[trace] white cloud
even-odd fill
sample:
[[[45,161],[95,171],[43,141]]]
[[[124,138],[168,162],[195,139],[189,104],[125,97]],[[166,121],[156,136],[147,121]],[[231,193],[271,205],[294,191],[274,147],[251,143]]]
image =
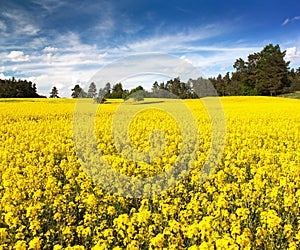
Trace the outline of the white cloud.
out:
[[[33,82],[34,83],[36,79],[36,77],[23,77],[25,78],[21,78],[21,79]]]
[[[12,76],[1,73],[0,74],[0,78],[1,80],[5,80],[12,79]],[[20,78],[16,78],[16,80],[21,79],[21,80],[25,80],[33,82],[35,81],[35,77],[22,77]]]
[[[300,20],[300,16],[296,16],[294,17],[290,19],[291,18],[286,18],[282,24],[283,26],[287,25],[287,24],[295,21]]]
[[[292,48],[287,48],[286,51],[286,58],[289,59],[294,56],[297,52],[297,48],[295,47],[290,47]]]
[[[11,51],[6,57],[9,61],[14,62],[25,62],[30,61],[29,56],[30,55],[25,55],[23,51]]]
[[[10,76],[6,75],[2,73],[0,73],[0,79],[3,80],[7,80],[13,78]]]
[[[282,24],[283,26],[289,23],[290,21],[289,17],[288,19],[287,17]]]
[[[292,62],[290,63],[295,63],[300,62],[300,50],[299,52],[295,46],[294,47],[290,47],[286,49],[286,54],[285,58],[286,60]]]
[[[256,52],[261,50],[263,47],[251,47],[253,46],[239,48],[239,47],[232,48],[224,47],[212,47],[210,48],[206,47],[202,48],[205,54],[199,53],[201,47],[194,50],[194,52],[188,53],[181,58],[191,63],[206,77],[213,77],[217,76],[220,72],[223,76],[227,71],[234,71],[232,66],[237,58],[243,58],[246,60],[248,55]],[[206,53],[210,51],[212,53]]]
[[[161,75],[153,74],[142,74],[140,75],[136,75],[127,77],[127,78],[122,80],[122,84],[124,89],[128,89],[129,90],[138,86],[138,85],[142,85],[146,90],[151,90],[151,88],[154,82],[156,81],[160,83],[161,82],[165,82],[171,79],[169,77]]]
[[[49,46],[46,46],[43,50],[43,52],[54,52],[58,51],[58,48],[53,47]]]
[[[56,51],[56,46],[46,47],[42,51],[32,52],[30,55],[30,61],[19,63],[15,63],[12,65],[6,65],[6,72],[12,71],[13,67],[18,66],[18,74],[28,76],[35,76],[35,82],[37,85],[38,93],[48,96],[52,86],[56,86],[59,90],[59,94],[61,97],[65,96],[69,97],[71,93],[70,89],[74,87],[72,78],[76,78],[83,88],[96,71],[103,66],[107,56],[107,53],[101,51],[94,46],[85,45],[81,43],[76,39],[72,41],[71,45],[66,42],[65,38],[57,37],[56,41],[61,46],[64,42],[67,49],[59,46],[59,48],[56,53],[48,52],[45,51]],[[12,54],[17,57],[16,52]],[[0,63],[1,61],[1,54],[0,56]],[[14,57],[11,54],[10,57]]]
[[[128,88],[132,87],[134,83],[142,85],[146,84],[148,88],[152,85],[155,80],[160,81],[163,79],[170,79],[179,76],[184,82],[190,78],[198,78],[202,74],[193,65],[178,57],[165,54],[155,53],[145,53],[121,58],[105,66],[94,74],[91,80],[96,83],[97,87],[103,87],[108,81],[112,84],[119,82],[126,83],[125,87]]]
[[[193,64],[193,62],[184,55],[179,57],[181,58],[179,59],[181,59],[187,62],[188,63]]]
[[[44,71],[47,74],[41,74],[36,76],[34,82],[37,84],[38,92],[43,95],[49,96],[49,92],[50,92],[52,87],[55,86],[59,89],[59,96],[64,97],[71,97],[71,90],[77,83],[86,90],[86,89],[90,82],[89,81],[94,74],[96,70],[76,71],[72,69],[49,69]]]

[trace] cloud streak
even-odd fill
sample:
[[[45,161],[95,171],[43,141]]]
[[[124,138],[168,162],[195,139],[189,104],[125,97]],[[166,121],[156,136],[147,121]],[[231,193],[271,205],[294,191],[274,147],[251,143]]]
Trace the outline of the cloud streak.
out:
[[[14,35],[13,36],[14,38],[19,37],[25,35],[26,37],[31,36],[37,35],[37,34],[40,30],[33,20],[28,16],[31,14],[23,10],[15,9],[13,9],[8,11],[4,11],[1,13],[4,18],[6,18],[7,22],[9,23],[8,26],[10,26],[11,31],[10,34],[6,34],[10,36]]]
[[[282,24],[282,26],[284,26],[290,23],[294,22],[298,20],[300,20],[300,16],[296,16],[294,17],[290,19],[291,18],[286,18]]]
[[[34,4],[35,4],[39,6],[43,9],[46,10],[46,11],[51,13],[57,9],[61,7],[65,4],[65,2],[61,0],[45,0],[41,1],[37,0],[34,0],[30,1]]]

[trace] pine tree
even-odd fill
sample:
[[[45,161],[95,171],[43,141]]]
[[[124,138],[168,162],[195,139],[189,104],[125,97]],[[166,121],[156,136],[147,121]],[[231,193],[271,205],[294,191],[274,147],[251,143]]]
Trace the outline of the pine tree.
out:
[[[288,92],[290,87],[291,83],[288,76],[288,70],[289,62],[285,62],[284,58],[286,51],[281,52],[279,45],[273,46],[272,44],[268,44],[259,54],[259,57],[256,63],[255,82],[255,87],[258,91],[260,93],[264,95],[275,95],[283,93]]]
[[[87,95],[88,98],[95,98],[97,94],[97,90],[96,86],[94,82],[92,82],[89,87]]]
[[[58,93],[58,91],[56,87],[54,86],[51,91],[50,94],[50,98],[59,98]]]
[[[73,89],[72,88],[72,92],[71,96],[74,98],[81,98],[86,97],[86,94],[81,87],[80,87],[77,83]]]

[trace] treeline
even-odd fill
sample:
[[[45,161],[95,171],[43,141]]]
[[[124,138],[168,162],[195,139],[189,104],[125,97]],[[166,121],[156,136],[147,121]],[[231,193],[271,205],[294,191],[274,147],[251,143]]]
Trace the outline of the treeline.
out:
[[[281,51],[279,45],[274,45],[270,44],[264,47],[262,51],[249,55],[246,61],[240,58],[236,60],[233,65],[235,72],[227,72],[223,77],[220,73],[217,77],[210,78],[206,80],[202,78],[194,79],[190,79],[186,82],[182,82],[179,77],[170,80],[162,83],[154,82],[150,91],[146,91],[141,86],[128,90],[123,88],[122,83],[117,83],[112,86],[109,82],[102,88],[98,92],[95,84],[92,81],[86,93],[78,84],[72,89],[72,98],[96,98],[103,101],[107,98],[121,98],[125,99],[131,96],[139,100],[145,97],[178,97],[182,99],[195,98],[212,95],[228,96],[235,95],[259,95],[274,96],[296,91],[300,91],[300,68],[290,70],[289,66],[290,62],[285,61],[286,51]],[[36,85],[29,81],[25,80],[16,80],[13,78],[9,80],[0,80],[0,97],[8,98],[11,97],[44,97],[37,94],[36,89]],[[57,88],[53,87],[50,93],[50,97],[55,98],[59,97]]]
[[[125,99],[135,93],[139,91],[144,91],[144,97],[154,97],[159,94],[160,95],[171,95],[168,92],[179,97],[183,99],[186,98],[192,98],[192,89],[190,83],[181,82],[179,77],[177,78],[171,79],[165,83],[164,82],[160,83],[156,81],[153,85],[151,91],[144,90],[143,86],[139,86],[130,90],[124,89],[121,82],[111,86],[111,83],[107,83],[104,88],[99,90],[99,97],[110,98],[121,98]]]
[[[170,80],[165,83],[161,83],[155,82],[150,91],[144,91],[144,97],[155,97],[159,94],[157,97],[168,97],[168,92],[182,99],[191,98],[189,99],[212,95],[227,96],[238,95],[243,96],[255,95],[274,96],[282,94],[289,93],[296,91],[300,91],[300,67],[297,69],[289,69],[290,62],[285,61],[286,51],[281,51],[279,45],[275,45],[269,44],[260,52],[248,55],[247,62],[240,58],[236,60],[233,66],[236,71],[231,73],[227,72],[224,76],[220,74],[216,77],[206,80],[202,78],[194,79],[190,79],[186,82],[182,82],[179,77]],[[135,92],[136,88],[130,91],[124,90],[121,82],[112,86],[108,82],[105,87],[99,91],[99,96],[103,98],[125,98]],[[211,87],[211,83],[215,87],[215,92]]]
[[[297,70],[293,69],[289,70],[289,62],[286,62],[284,58],[286,54],[286,51],[281,52],[279,45],[275,45],[269,44],[260,52],[249,55],[247,62],[240,58],[236,60],[233,66],[235,68],[235,72],[231,73],[227,72],[223,77],[220,73],[216,78],[211,78],[209,79],[213,84],[220,96],[243,95],[257,95],[276,96],[276,95],[288,93],[300,90],[300,66]]]
[[[36,84],[32,83],[31,81],[23,80],[16,80],[13,76],[12,79],[0,80],[0,98],[40,98],[45,97],[38,94],[37,93]]]
[[[112,86],[108,82],[104,88],[99,89],[98,100],[109,99],[121,98],[123,99],[132,98],[138,101],[144,98],[171,98],[190,99],[207,96],[216,96],[217,92],[216,91],[209,80],[200,77],[197,79],[189,79],[186,83],[181,81],[179,77],[169,80],[165,83],[163,82],[159,83],[155,81],[150,91],[146,90],[141,86],[128,90],[123,88],[122,83],[118,83]]]

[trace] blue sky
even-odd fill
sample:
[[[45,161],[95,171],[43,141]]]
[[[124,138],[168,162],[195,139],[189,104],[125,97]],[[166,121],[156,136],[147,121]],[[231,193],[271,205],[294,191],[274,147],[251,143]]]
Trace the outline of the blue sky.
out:
[[[7,1],[1,0],[0,5],[0,78],[14,77],[29,79],[37,83],[38,92],[47,95],[53,86],[58,87],[61,96],[70,96],[70,89],[77,83],[84,87],[88,87],[90,79],[105,66],[114,62],[132,55],[147,53],[158,53],[172,55],[192,64],[206,77],[215,76],[219,73],[223,74],[229,71],[233,71],[232,66],[235,60],[240,57],[246,60],[248,54],[260,51],[268,43],[279,44],[282,50],[287,50],[286,60],[291,61],[291,67],[298,68],[300,64],[300,0],[278,1],[274,0],[230,1],[202,0],[172,1],[135,1],[131,0],[115,1],[104,1],[90,0],[86,1],[72,0],[13,0]],[[136,81],[142,82],[144,78],[140,77]]]

